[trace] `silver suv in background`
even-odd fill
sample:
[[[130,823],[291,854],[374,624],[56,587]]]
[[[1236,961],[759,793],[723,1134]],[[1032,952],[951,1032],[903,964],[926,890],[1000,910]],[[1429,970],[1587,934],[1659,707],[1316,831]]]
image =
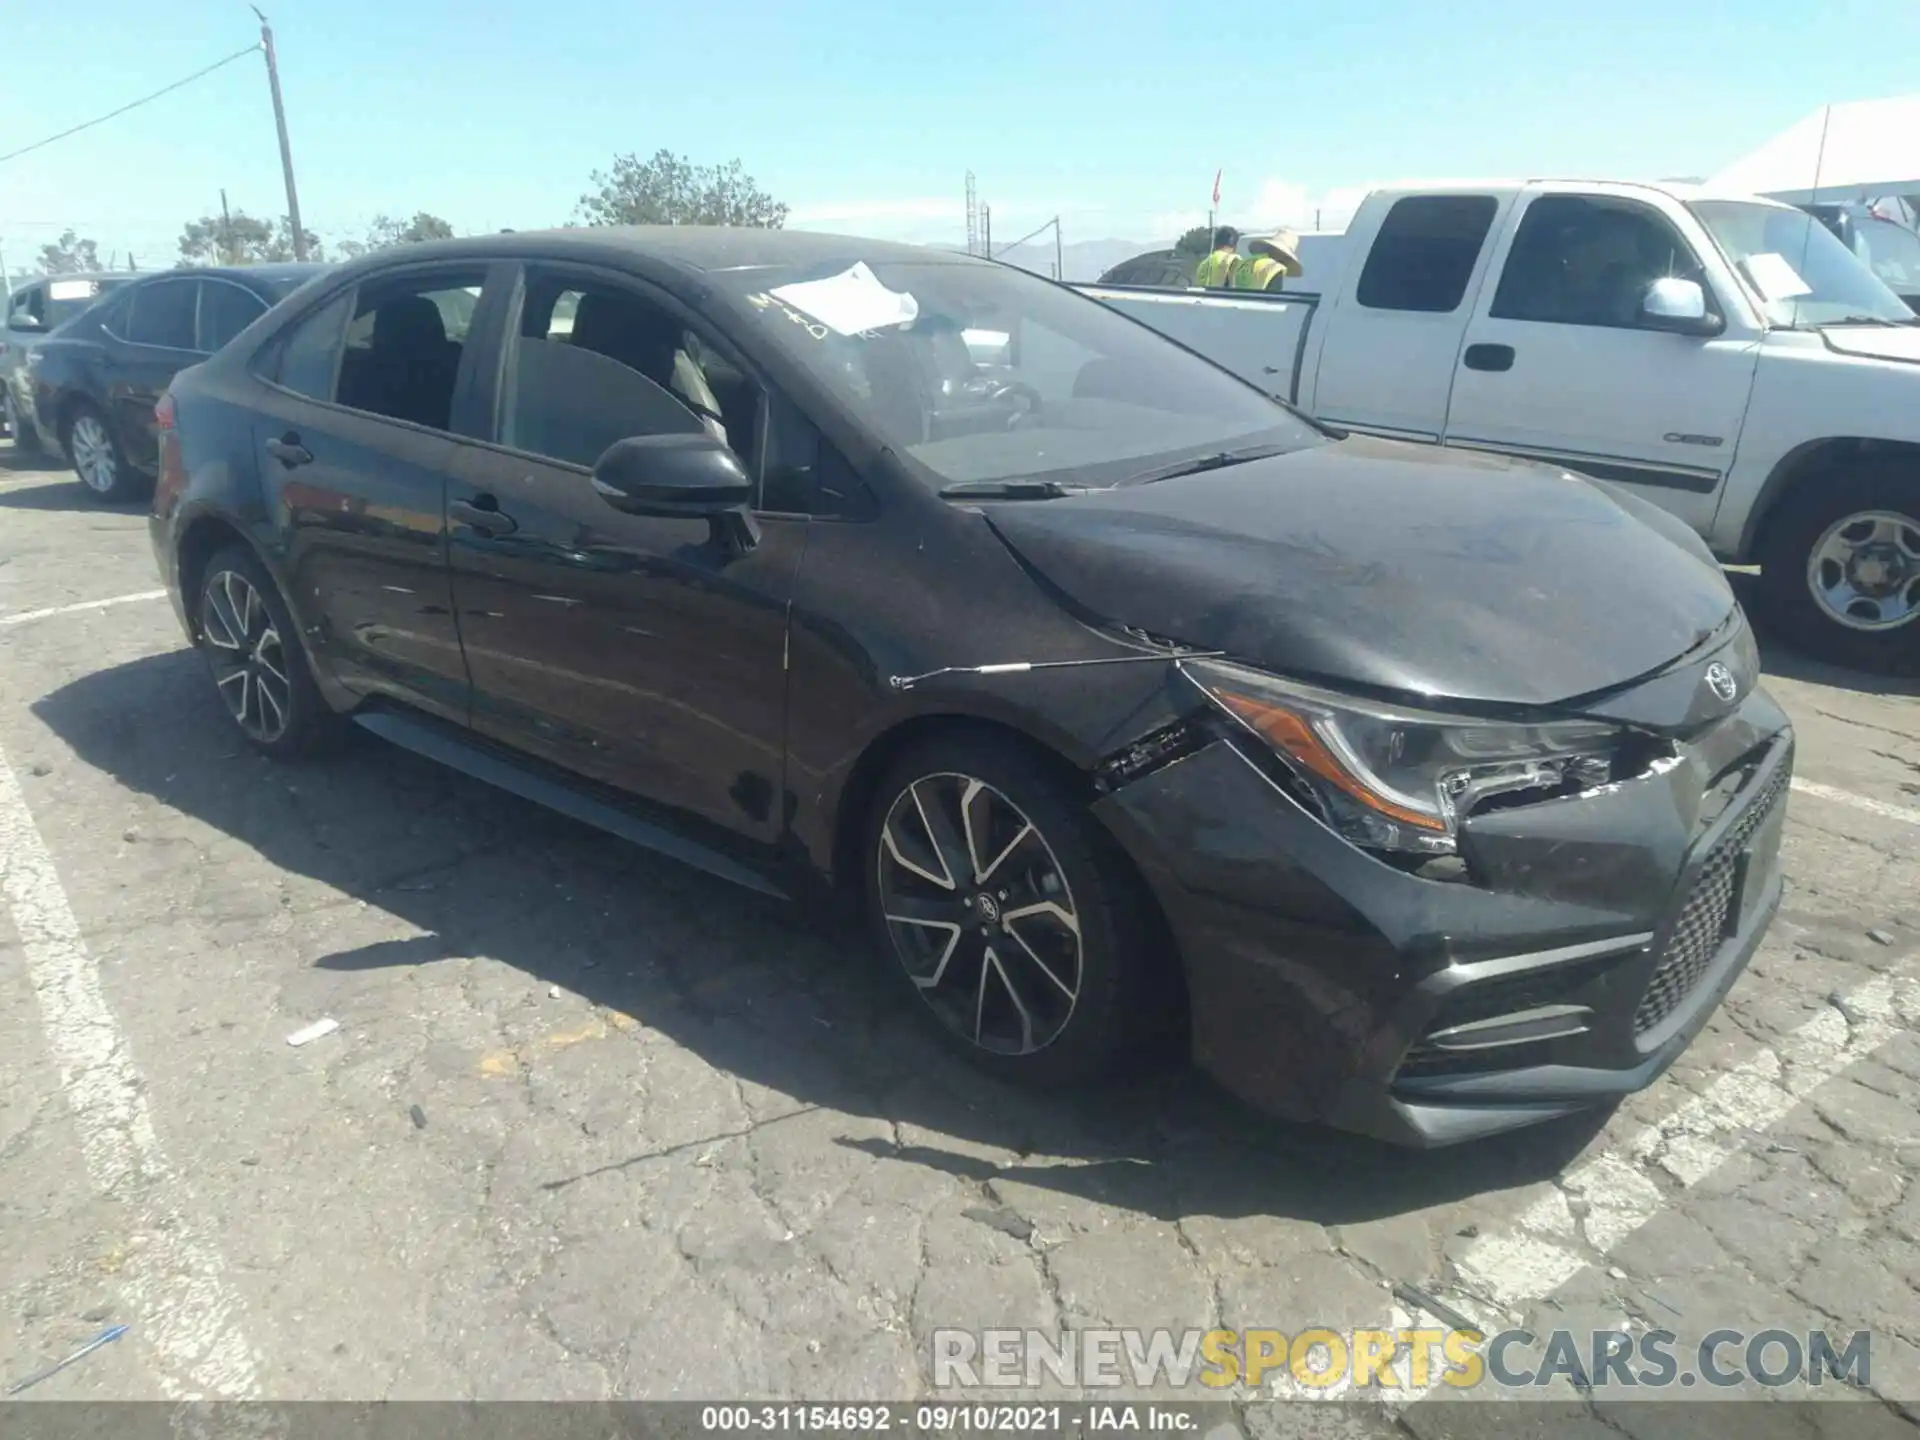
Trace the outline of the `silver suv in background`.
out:
[[[80,273],[39,277],[13,290],[7,298],[5,327],[0,332],[0,420],[18,448],[31,451],[42,447],[42,439],[33,422],[31,389],[27,379],[27,356],[45,336],[85,310],[106,293],[136,277],[128,274]]]

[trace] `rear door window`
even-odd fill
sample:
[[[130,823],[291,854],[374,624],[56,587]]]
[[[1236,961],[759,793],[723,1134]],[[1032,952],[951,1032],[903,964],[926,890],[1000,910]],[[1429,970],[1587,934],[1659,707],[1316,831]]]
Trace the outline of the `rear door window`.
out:
[[[181,279],[161,281],[142,287],[134,292],[132,309],[126,323],[125,338],[132,343],[189,351],[196,347],[196,307],[199,281]]]
[[[450,430],[453,399],[464,356],[470,327],[479,304],[485,276],[484,268],[465,267],[370,280],[358,290],[343,341],[334,398],[340,405],[444,431]]]
[[[216,352],[266,311],[266,305],[260,298],[241,286],[223,280],[209,279],[202,283],[198,320],[198,348],[209,353]]]
[[[1498,208],[1495,197],[1476,195],[1408,196],[1393,203],[1373,243],[1359,279],[1356,300],[1365,308],[1447,314],[1460,306]]]
[[[334,399],[335,381],[344,332],[356,298],[351,290],[299,320],[275,341],[260,370],[264,377],[286,389],[315,401],[330,402]]]

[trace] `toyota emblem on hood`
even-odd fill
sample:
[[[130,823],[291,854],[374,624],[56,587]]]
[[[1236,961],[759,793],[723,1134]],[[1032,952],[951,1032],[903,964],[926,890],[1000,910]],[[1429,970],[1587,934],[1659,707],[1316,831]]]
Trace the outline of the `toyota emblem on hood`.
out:
[[[1737,679],[1728,666],[1720,662],[1714,662],[1707,667],[1704,676],[1705,683],[1720,701],[1731,704],[1737,697],[1739,688]]]

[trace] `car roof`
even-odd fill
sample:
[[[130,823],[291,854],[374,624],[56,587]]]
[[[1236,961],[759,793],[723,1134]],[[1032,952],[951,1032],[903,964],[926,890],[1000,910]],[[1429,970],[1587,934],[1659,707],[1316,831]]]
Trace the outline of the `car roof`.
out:
[[[316,262],[275,262],[259,264],[226,266],[179,266],[163,271],[146,272],[134,278],[144,281],[171,278],[196,278],[210,276],[234,279],[254,278],[270,282],[294,282],[303,281],[329,268],[327,264]]]
[[[485,256],[564,257],[615,262],[640,257],[698,273],[772,266],[809,267],[862,260],[899,263],[988,264],[977,257],[916,245],[817,232],[751,227],[683,226],[595,226],[526,231],[426,242],[381,251],[357,264],[377,269],[376,260],[384,261]]]
[[[110,280],[127,281],[142,278],[138,273],[122,271],[77,271],[32,276],[12,286],[12,293],[18,294],[22,291],[54,282],[76,281],[97,282]]]

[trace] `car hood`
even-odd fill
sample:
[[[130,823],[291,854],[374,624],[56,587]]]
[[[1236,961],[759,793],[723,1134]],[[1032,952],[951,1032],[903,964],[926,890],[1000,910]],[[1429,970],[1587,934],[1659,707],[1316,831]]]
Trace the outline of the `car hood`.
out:
[[[1471,702],[1545,706],[1606,690],[1658,670],[1721,630],[1736,607],[1725,577],[1693,533],[1663,511],[1565,471],[1498,457],[1354,437],[1204,474],[1055,500],[986,505],[987,521],[1027,566],[1088,620],[1129,626],[1285,674]]]
[[[1897,327],[1829,326],[1822,328],[1821,335],[1828,348],[1842,354],[1864,358],[1910,363],[1920,363],[1920,327]]]

